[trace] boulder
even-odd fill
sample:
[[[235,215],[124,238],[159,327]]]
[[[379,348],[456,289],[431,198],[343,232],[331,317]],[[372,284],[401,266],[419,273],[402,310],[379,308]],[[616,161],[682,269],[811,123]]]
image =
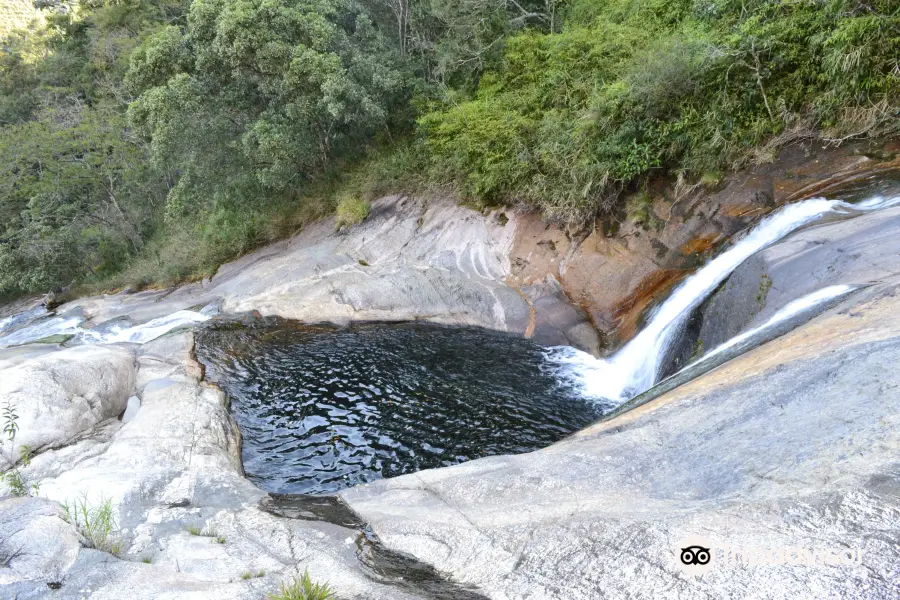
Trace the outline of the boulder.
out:
[[[722,287],[707,303],[702,312],[702,326],[698,335],[702,347],[708,351],[746,330],[761,325],[789,303],[828,286],[839,285],[868,286],[900,272],[900,207],[895,207],[835,223],[826,223],[810,227],[754,255],[735,270]]]
[[[4,370],[0,383],[0,407],[8,406],[17,414],[16,424],[18,428],[14,441],[4,439],[3,446],[6,460],[18,461],[23,445],[34,451],[61,446],[70,442],[105,420],[116,417],[124,411],[128,398],[134,390],[133,354],[128,349],[99,346],[80,346],[27,359]]]

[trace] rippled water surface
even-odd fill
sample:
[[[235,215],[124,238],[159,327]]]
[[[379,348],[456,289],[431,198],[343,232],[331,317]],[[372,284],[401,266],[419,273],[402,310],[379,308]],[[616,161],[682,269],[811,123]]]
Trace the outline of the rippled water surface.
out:
[[[233,411],[243,434],[243,460],[248,476],[269,492],[327,494],[355,484],[498,454],[521,453],[547,446],[599,418],[598,409],[562,385],[544,356],[544,349],[528,340],[482,330],[418,324],[369,324],[340,329],[322,326],[300,326],[289,321],[261,319],[250,323],[221,323],[209,326],[199,334],[198,355],[207,367],[207,377],[221,385],[231,398]]]

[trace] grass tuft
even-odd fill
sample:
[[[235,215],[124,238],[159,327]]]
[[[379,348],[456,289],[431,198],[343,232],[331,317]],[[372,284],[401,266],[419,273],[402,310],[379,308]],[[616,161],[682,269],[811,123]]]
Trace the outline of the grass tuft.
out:
[[[115,519],[111,500],[102,500],[99,506],[92,507],[88,504],[87,498],[75,499],[71,504],[67,502],[62,504],[67,522],[71,523],[82,536],[87,547],[106,552],[115,556],[119,556],[123,550],[124,542],[121,532]]]
[[[263,578],[266,574],[265,570],[260,569],[254,573],[254,572],[248,570],[242,573],[240,577],[243,580],[248,580],[254,578]]]
[[[289,583],[282,582],[280,593],[269,596],[269,600],[334,600],[336,597],[334,592],[328,583],[313,583],[307,570],[301,577],[292,579]]]

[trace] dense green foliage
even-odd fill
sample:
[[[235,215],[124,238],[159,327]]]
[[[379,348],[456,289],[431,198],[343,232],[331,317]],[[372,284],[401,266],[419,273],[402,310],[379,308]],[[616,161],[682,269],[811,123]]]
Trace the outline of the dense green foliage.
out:
[[[882,134],[896,130],[900,81],[900,4],[894,0],[568,0],[80,0],[71,11],[45,11],[45,23],[7,35],[0,45],[0,296],[45,291],[77,281],[94,286],[163,284],[207,274],[219,264],[338,208],[342,224],[365,220],[372,195],[446,185],[474,204],[525,203],[558,221],[578,225],[617,207],[623,190],[643,187],[651,176],[677,175],[684,180],[717,179],[720,173],[748,162],[770,160],[779,146],[801,138],[821,137],[836,143],[848,137]]]
[[[127,69],[130,52],[140,43],[140,33],[133,33],[131,14],[117,6],[93,8],[92,20],[77,20],[65,15],[50,15],[46,29],[14,33],[5,39],[0,59],[0,209],[4,226],[0,233],[0,292],[12,294],[47,290],[86,275],[101,277],[121,268],[127,258],[140,252],[152,228],[154,206],[160,204],[167,180],[147,163],[145,149],[130,136],[125,119],[122,80]],[[148,17],[159,21],[170,16],[166,6],[149,11]]]
[[[176,27],[167,27],[134,54],[125,83],[138,98],[129,108],[129,119],[151,144],[152,159],[162,168],[181,169],[181,176],[168,197],[168,218],[178,219],[197,210],[198,201],[210,206],[231,207],[260,204],[325,172],[337,158],[356,159],[369,141],[396,126],[391,117],[405,109],[406,75],[398,55],[353,0],[307,0],[284,3],[271,0],[194,0],[183,35]]]
[[[827,138],[869,132],[896,122],[898,104],[900,44],[900,3],[887,1],[864,4],[845,0],[804,0],[789,2],[762,0],[577,0],[570,8],[566,28],[560,33],[529,31],[508,39],[503,60],[483,78],[473,99],[423,116],[420,120],[434,178],[456,182],[467,195],[483,201],[520,199],[563,221],[582,221],[611,206],[622,188],[653,172],[684,172],[695,175],[740,165],[752,149],[765,152],[767,141],[785,142],[820,130]]]

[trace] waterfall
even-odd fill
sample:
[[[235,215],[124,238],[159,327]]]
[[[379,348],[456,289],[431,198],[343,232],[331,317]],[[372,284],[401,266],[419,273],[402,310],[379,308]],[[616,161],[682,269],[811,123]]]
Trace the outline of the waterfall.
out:
[[[630,341],[611,357],[604,359],[596,359],[590,355],[568,347],[553,348],[548,353],[549,360],[563,369],[565,377],[574,382],[584,395],[617,405],[652,387],[658,381],[663,360],[692,312],[746,259],[801,227],[827,216],[854,216],[866,212],[900,204],[900,197],[885,198],[878,196],[856,204],[836,200],[812,199],[788,205],[768,216],[718,256],[679,285],[665,301],[651,315],[648,324]]]

